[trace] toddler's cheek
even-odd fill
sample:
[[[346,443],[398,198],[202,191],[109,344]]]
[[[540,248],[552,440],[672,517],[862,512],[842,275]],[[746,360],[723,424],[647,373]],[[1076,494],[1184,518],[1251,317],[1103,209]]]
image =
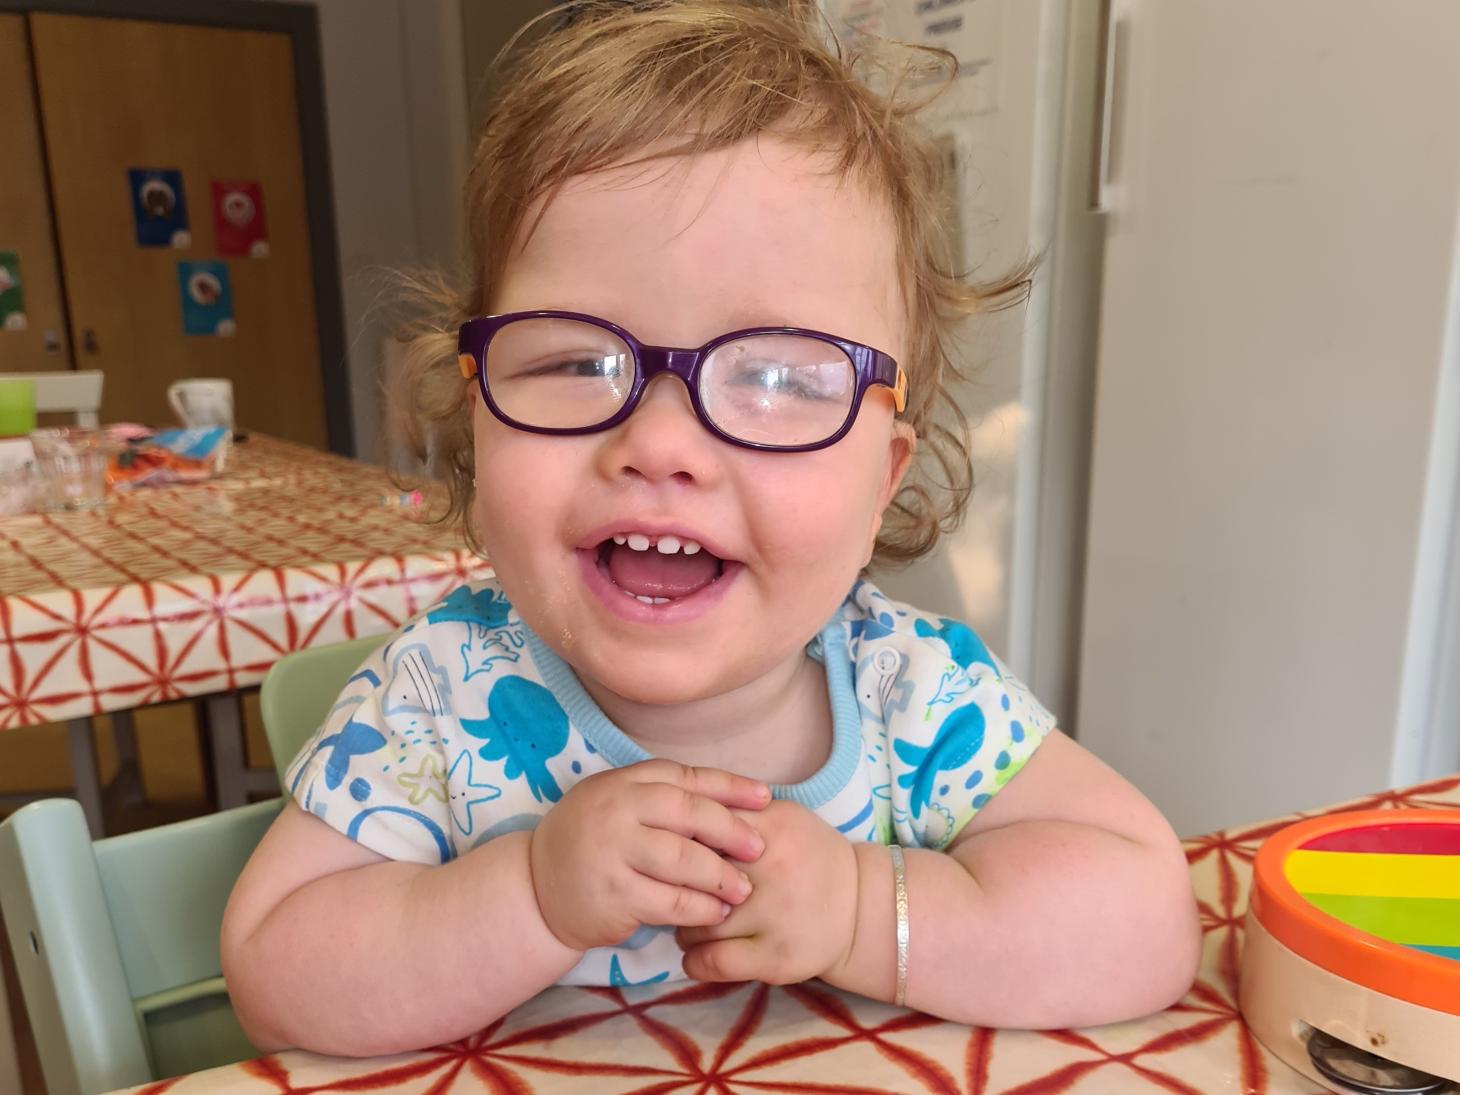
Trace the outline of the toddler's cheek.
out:
[[[838,501],[828,505],[811,502],[798,508],[795,518],[787,522],[777,536],[778,546],[776,556],[809,573],[824,574],[833,585],[839,580],[842,570],[854,575],[861,564],[872,519],[865,509]]]
[[[490,526],[485,516],[485,502],[480,490],[474,490],[470,510],[467,516],[479,543],[486,544],[487,532]]]

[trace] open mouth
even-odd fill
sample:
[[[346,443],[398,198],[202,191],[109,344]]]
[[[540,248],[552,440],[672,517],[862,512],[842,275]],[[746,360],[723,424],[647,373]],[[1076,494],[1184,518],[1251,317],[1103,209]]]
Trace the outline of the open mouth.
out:
[[[619,592],[646,605],[664,605],[690,598],[714,585],[726,573],[726,562],[695,541],[673,535],[655,536],[634,532],[613,535],[601,542],[595,552],[598,572]]]

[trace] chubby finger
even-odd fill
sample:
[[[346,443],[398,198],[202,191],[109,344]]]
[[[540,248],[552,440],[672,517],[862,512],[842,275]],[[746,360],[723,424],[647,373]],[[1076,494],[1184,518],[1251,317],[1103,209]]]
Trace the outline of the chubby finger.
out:
[[[646,826],[678,834],[743,862],[754,862],[764,850],[764,840],[746,819],[738,816],[719,802],[670,783],[651,783],[643,785],[638,808],[638,819]]]
[[[735,982],[759,979],[761,947],[754,937],[740,937],[704,943],[685,949],[682,968],[688,977],[703,982]]]
[[[699,795],[715,800],[725,806],[758,811],[769,803],[772,797],[769,786],[763,782],[717,768],[692,766],[662,759],[656,759],[633,766],[634,776],[642,782],[668,783]]]
[[[633,915],[643,924],[675,926],[705,926],[721,923],[730,912],[731,906],[720,899],[695,889],[670,885],[640,874],[634,897],[630,903]]]
[[[682,951],[687,949],[718,940],[742,937],[753,933],[747,928],[743,915],[737,911],[733,911],[724,921],[713,925],[680,927],[675,930],[675,941]]]
[[[698,890],[731,904],[738,904],[748,897],[752,888],[750,880],[744,872],[697,840],[677,833],[655,828],[645,828],[627,851],[625,858],[628,865],[640,873],[663,883]]]

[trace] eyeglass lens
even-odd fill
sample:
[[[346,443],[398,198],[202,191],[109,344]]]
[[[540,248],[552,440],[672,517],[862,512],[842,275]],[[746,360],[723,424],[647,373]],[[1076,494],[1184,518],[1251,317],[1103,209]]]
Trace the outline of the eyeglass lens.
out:
[[[856,369],[841,348],[817,338],[785,334],[763,334],[742,337],[717,346],[701,364],[697,393],[706,417],[725,435],[755,444],[786,446],[814,445],[835,435],[846,422],[857,387]],[[497,330],[486,349],[485,378],[493,400],[503,415],[527,427],[568,429],[593,427],[613,417],[629,398],[638,369],[631,347],[613,331],[580,321],[560,318],[534,317],[516,320]]]

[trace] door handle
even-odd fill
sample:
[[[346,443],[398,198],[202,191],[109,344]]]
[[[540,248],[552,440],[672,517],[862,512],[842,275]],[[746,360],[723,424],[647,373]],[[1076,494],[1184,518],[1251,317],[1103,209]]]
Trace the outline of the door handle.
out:
[[[95,354],[99,352],[99,348],[97,338],[94,329],[86,328],[82,332],[82,347],[84,352],[88,354]]]
[[[1120,0],[1101,0],[1101,63],[1097,96],[1099,107],[1097,136],[1091,180],[1090,211],[1101,214],[1110,212],[1109,187],[1112,162],[1113,134],[1116,89],[1126,31],[1126,22],[1116,14],[1116,7]]]

